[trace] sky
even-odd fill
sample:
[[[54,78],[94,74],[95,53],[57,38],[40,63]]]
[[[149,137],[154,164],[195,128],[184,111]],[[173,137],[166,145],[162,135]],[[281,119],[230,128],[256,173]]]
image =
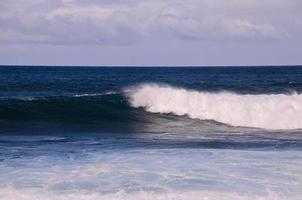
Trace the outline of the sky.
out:
[[[0,65],[53,65],[108,66],[210,66],[233,65],[297,65],[302,64],[302,0],[297,0],[0,0]]]

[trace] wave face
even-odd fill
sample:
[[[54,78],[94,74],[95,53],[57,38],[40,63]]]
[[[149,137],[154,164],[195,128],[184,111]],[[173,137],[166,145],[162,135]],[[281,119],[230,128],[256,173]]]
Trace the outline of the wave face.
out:
[[[121,94],[111,93],[113,92],[107,93],[95,94],[79,94],[72,96],[66,96],[19,99],[6,99],[0,100],[0,132],[12,131],[23,132],[28,129],[31,132],[36,131],[47,132],[55,130],[59,130],[63,131],[67,130],[76,131],[81,131],[85,130],[90,131],[112,132],[127,131],[132,132],[131,123],[141,116],[135,113],[135,109],[131,108],[128,104],[127,99]]]
[[[212,120],[234,126],[252,127],[268,129],[298,129],[302,128],[302,95],[298,94],[273,94],[251,95],[246,95],[227,92],[220,92],[214,93],[197,91],[180,88],[172,87],[168,85],[150,84],[145,84],[131,89],[128,93],[131,105],[136,108],[143,107],[148,111],[154,113],[172,113],[180,116],[185,115],[191,118],[203,120]]]

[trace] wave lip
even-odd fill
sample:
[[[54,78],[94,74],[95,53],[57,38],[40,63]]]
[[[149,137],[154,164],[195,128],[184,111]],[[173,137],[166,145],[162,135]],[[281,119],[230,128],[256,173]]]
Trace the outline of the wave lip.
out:
[[[298,129],[302,128],[302,95],[294,93],[295,94],[271,94],[249,95],[245,95],[228,92],[222,92],[214,93],[190,90],[182,88],[178,88],[167,85],[151,84],[145,84],[130,88],[127,93],[131,106],[136,108],[141,107],[152,113],[171,113],[177,115],[185,115],[191,118],[203,120],[212,120],[234,126],[251,127],[269,129],[275,130]]]

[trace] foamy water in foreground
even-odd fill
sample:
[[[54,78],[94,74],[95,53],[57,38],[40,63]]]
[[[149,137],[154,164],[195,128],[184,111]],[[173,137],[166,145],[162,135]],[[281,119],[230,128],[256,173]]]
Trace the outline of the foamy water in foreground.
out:
[[[196,149],[180,148],[173,149],[151,148],[103,148],[108,143],[107,139],[96,140],[84,138],[80,140],[69,140],[64,142],[64,138],[42,137],[36,139],[37,143],[20,140],[20,142],[27,143],[21,148],[7,147],[6,156],[2,156],[0,164],[0,199],[15,200],[28,200],[41,199],[45,200],[86,199],[96,200],[105,199],[193,199],[285,199],[300,199],[302,184],[302,158],[301,151],[291,150],[245,150],[217,149]],[[30,149],[35,148],[36,153]]]

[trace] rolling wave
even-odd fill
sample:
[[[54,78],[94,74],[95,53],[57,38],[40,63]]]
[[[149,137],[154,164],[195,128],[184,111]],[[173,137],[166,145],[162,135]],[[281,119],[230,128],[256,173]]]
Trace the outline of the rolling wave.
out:
[[[272,94],[250,95],[244,95],[227,92],[212,93],[199,91],[189,90],[182,88],[178,88],[167,85],[151,84],[144,84],[128,89],[126,93],[132,106],[136,108],[142,107],[149,112],[156,113],[170,113],[181,116],[185,115],[191,118],[203,120],[212,120],[234,126],[252,127],[277,130],[280,129],[298,129],[302,128],[302,95],[294,93],[292,94]]]
[[[18,99],[8,99],[0,100],[0,132],[5,129],[17,129],[25,127],[34,127],[38,126],[44,129],[49,129],[48,125],[63,126],[70,124],[78,125],[82,128],[84,128],[96,126],[105,128],[110,130],[117,128],[120,124],[124,129],[135,117],[135,113],[131,112],[135,110],[129,106],[126,98],[118,93],[109,93],[102,95],[90,95],[90,94],[78,96],[66,96],[35,98],[30,100]]]

